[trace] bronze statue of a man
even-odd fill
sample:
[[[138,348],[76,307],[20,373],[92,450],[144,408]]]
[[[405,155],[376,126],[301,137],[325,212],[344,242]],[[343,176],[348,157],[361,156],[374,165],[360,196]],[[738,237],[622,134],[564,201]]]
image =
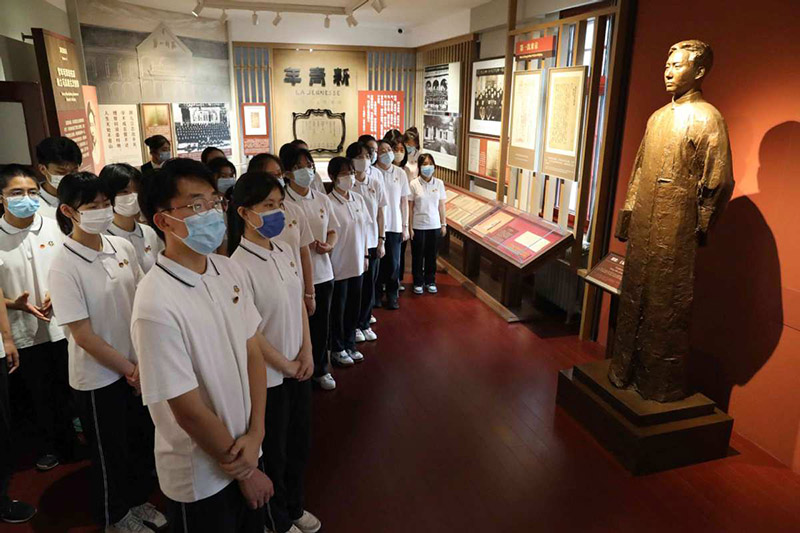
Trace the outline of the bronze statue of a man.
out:
[[[689,351],[689,328],[691,317],[696,249],[704,242],[706,234],[729,200],[733,189],[732,163],[726,123],[718,110],[702,98],[701,85],[713,65],[712,49],[700,40],[681,41],[670,48],[664,76],[667,92],[672,94],[672,101],[651,115],[637,154],[625,203],[618,220],[616,237],[628,244],[609,379],[618,387],[633,386],[644,398],[664,402],[684,399],[689,393],[686,363]]]

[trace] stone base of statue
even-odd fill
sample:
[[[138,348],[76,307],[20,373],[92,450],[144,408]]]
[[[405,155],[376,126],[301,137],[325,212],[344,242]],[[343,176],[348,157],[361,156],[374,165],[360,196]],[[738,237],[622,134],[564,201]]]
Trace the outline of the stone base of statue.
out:
[[[617,389],[607,378],[610,360],[603,360],[561,371],[558,377],[557,403],[582,425],[631,472],[637,475],[661,471],[687,465],[726,457],[729,452],[729,442],[734,420],[717,408],[713,401],[699,393],[680,401],[664,403],[643,399],[634,389]]]

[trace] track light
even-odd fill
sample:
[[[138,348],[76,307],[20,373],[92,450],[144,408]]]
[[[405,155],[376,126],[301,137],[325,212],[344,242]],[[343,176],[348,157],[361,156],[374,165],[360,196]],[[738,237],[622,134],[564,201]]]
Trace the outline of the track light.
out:
[[[385,7],[383,0],[373,0],[372,5],[373,9],[378,13],[381,13],[382,11]]]
[[[349,27],[355,27],[358,25],[358,21],[354,18],[353,14],[350,14],[347,18],[346,20]]]
[[[326,29],[330,28],[330,16],[326,15],[324,22],[324,26]]]
[[[199,17],[200,14],[204,6],[203,4],[203,0],[200,0],[192,11],[192,13],[195,17]]]
[[[276,13],[276,15],[272,23],[274,26],[278,26],[282,19],[280,13]]]
[[[223,9],[219,20],[221,21],[219,22],[224,24],[227,20],[228,18],[227,13],[225,9]]]
[[[259,22],[258,12],[254,11],[252,17],[252,24],[255,26],[257,26]]]

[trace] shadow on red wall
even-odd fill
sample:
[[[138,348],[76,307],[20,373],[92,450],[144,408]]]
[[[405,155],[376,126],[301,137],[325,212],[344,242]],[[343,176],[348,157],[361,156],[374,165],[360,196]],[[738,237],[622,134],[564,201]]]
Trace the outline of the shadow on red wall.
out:
[[[782,334],[783,314],[780,264],[775,236],[758,206],[781,206],[782,210],[799,209],[800,198],[792,198],[794,188],[785,186],[800,178],[800,154],[796,150],[800,136],[800,122],[789,121],[774,127],[765,134],[759,149],[758,194],[734,199],[729,205],[710,237],[708,246],[699,250],[697,258],[695,297],[692,333],[691,375],[696,387],[718,403],[723,410],[728,410],[733,386],[746,384],[765,364],[777,346]]]

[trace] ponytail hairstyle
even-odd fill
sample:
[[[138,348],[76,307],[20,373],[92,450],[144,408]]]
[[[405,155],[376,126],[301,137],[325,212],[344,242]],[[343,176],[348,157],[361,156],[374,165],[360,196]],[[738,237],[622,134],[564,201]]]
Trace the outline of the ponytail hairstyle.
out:
[[[148,146],[150,154],[156,154],[162,147],[170,142],[165,136],[161,135],[154,135],[147,138],[144,142]]]
[[[94,174],[87,172],[77,172],[65,176],[59,185],[58,190],[59,207],[56,212],[56,219],[63,234],[70,235],[73,230],[73,221],[61,211],[61,205],[67,205],[77,211],[82,205],[91,203],[96,200],[97,196],[101,194],[107,198],[111,198],[104,181]]]
[[[29,178],[39,187],[38,179],[33,169],[29,166],[20,164],[12,163],[13,164],[0,165],[0,192],[7,187],[9,182],[14,178],[19,177]],[[5,210],[4,205],[0,201],[0,217],[4,214]]]
[[[276,178],[265,172],[254,172],[245,172],[239,179],[234,186],[228,209],[227,217],[228,221],[227,227],[228,235],[228,256],[232,255],[239,245],[244,234],[246,223],[237,211],[239,207],[249,208],[262,202],[277,188],[281,191],[281,197],[285,199],[285,192]]]

